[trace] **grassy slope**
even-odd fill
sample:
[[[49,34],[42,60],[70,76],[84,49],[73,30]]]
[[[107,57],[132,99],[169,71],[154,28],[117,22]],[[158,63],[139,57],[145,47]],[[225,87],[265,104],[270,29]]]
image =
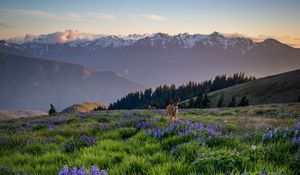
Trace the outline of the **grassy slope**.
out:
[[[279,172],[284,171],[286,175],[295,174],[300,164],[300,160],[293,160],[296,155],[300,156],[299,149],[291,144],[292,136],[288,135],[286,139],[280,139],[273,142],[262,143],[261,136],[269,128],[280,127],[284,128],[289,127],[291,134],[295,131],[291,129],[300,121],[300,103],[296,104],[281,104],[254,106],[236,108],[198,109],[184,110],[180,112],[180,119],[195,122],[199,122],[207,126],[218,125],[222,133],[232,133],[233,138],[225,136],[219,137],[214,135],[211,139],[205,138],[202,143],[197,138],[185,137],[186,144],[176,147],[179,143],[185,141],[180,137],[175,135],[166,137],[160,140],[145,135],[146,129],[136,130],[137,123],[142,120],[149,121],[156,121],[154,127],[166,127],[168,123],[162,115],[162,111],[125,111],[102,111],[83,114],[61,114],[54,116],[49,116],[25,118],[0,123],[0,162],[4,165],[9,167],[15,172],[21,171],[31,174],[57,174],[58,170],[65,164],[78,167],[94,165],[107,170],[109,174],[213,174],[223,174],[228,171],[233,172],[243,169],[254,174],[260,174],[264,168],[269,172]],[[76,142],[80,135],[88,135],[96,139],[96,144],[89,146],[83,146],[75,145],[75,151],[67,151],[66,146]],[[140,119],[133,116],[145,116]],[[198,157],[200,151],[202,156]],[[202,146],[203,142],[207,145]]]
[[[101,106],[101,104],[94,102],[83,102],[85,103],[75,104],[66,108],[61,112],[63,113],[74,113],[89,112],[100,106]]]
[[[251,105],[259,104],[282,103],[286,103],[295,102],[300,96],[300,69],[293,71],[271,76],[260,79],[254,81],[248,82],[227,88],[213,92],[209,93],[208,95],[210,98],[212,107],[217,107],[217,102],[221,94],[224,93],[224,105],[227,106],[231,100],[232,96],[236,96],[237,103],[245,95],[249,100]],[[183,102],[184,103],[188,103],[188,100]]]
[[[37,116],[46,115],[46,113],[41,111],[35,110],[10,110],[0,109],[0,121],[3,120],[8,120],[16,118],[26,117],[31,116]]]

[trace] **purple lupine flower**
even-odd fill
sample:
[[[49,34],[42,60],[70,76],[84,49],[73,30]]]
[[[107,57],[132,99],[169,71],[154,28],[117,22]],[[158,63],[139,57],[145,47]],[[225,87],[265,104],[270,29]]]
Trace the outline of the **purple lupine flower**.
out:
[[[295,155],[295,160],[299,160],[299,156],[297,155]]]
[[[108,174],[105,170],[101,170],[100,173],[100,175],[108,175]]]
[[[10,174],[11,172],[11,170],[7,167],[5,167],[4,170],[6,174]]]
[[[73,167],[70,171],[70,175],[78,175],[78,171],[77,167]]]
[[[286,133],[284,133],[283,136],[284,139],[286,139]]]
[[[293,138],[292,140],[292,144],[296,144],[297,142],[297,138]]]
[[[96,167],[95,166],[91,166],[90,168],[91,172],[92,175],[100,175],[100,170]]]
[[[81,167],[78,171],[78,175],[88,175],[87,171],[86,171],[85,167]]]
[[[151,129],[149,128],[146,133],[147,136],[150,136],[151,134]]]
[[[69,175],[69,170],[67,165],[63,165],[65,166],[59,171],[59,175]]]
[[[281,175],[285,175],[283,171],[279,174]]]
[[[273,138],[273,136],[272,132],[269,132],[269,138],[271,142]]]
[[[198,152],[198,158],[201,158],[202,154],[201,152]]]
[[[80,136],[80,140],[81,140],[86,142],[88,146],[90,146],[96,143],[96,141],[93,137],[89,136],[87,136],[83,135],[85,136]]]
[[[48,125],[47,128],[47,130],[54,130],[55,128],[55,126],[53,125]]]
[[[262,141],[264,141],[266,136],[266,134],[263,134],[262,137]]]
[[[264,170],[263,170],[261,175],[267,175],[268,174],[266,170],[265,171],[265,167]]]

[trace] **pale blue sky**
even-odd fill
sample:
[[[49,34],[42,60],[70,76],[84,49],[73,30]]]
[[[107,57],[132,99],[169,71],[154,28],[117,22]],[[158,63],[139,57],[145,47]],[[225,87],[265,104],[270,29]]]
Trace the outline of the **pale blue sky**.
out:
[[[51,33],[57,31],[63,31],[67,29],[76,29],[82,32],[100,34],[115,34],[146,33],[163,32],[173,34],[185,32],[192,33],[210,33],[217,31],[224,33],[238,33],[253,37],[264,37],[271,36],[276,38],[296,45],[300,44],[300,0],[294,0],[212,0],[208,1],[200,0],[97,0],[53,0],[49,1],[33,0],[0,0],[0,38],[8,38],[29,33],[36,34]]]

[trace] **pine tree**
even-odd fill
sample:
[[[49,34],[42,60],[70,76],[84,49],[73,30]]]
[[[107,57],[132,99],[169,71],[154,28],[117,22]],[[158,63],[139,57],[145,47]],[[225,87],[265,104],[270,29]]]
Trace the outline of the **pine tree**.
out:
[[[224,97],[224,93],[222,92],[220,97],[219,98],[217,105],[217,107],[223,107]]]
[[[48,112],[49,115],[55,114],[56,112],[56,110],[53,104],[50,104],[50,108]]]
[[[203,94],[201,94],[197,96],[195,103],[195,107],[200,108],[202,108],[202,102]]]
[[[243,96],[240,102],[239,101],[239,106],[248,106],[249,104],[249,100],[245,97],[247,96]]]
[[[192,97],[189,101],[189,103],[188,107],[190,108],[194,108],[195,106],[195,102],[193,98]]]
[[[206,93],[205,92],[204,97],[202,103],[203,108],[209,108],[210,104],[210,101]]]
[[[236,107],[236,103],[235,96],[233,96],[228,106],[229,107]]]

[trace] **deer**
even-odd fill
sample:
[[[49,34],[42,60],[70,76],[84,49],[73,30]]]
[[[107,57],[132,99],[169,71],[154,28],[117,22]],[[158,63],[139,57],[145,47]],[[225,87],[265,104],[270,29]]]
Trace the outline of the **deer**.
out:
[[[166,108],[166,115],[169,120],[170,118],[170,121],[174,123],[175,122],[177,121],[179,112],[179,101],[177,102],[172,101],[174,100],[170,100],[170,101]]]

